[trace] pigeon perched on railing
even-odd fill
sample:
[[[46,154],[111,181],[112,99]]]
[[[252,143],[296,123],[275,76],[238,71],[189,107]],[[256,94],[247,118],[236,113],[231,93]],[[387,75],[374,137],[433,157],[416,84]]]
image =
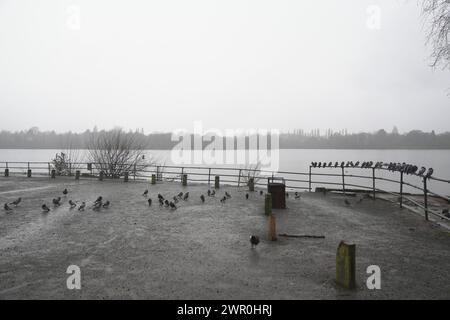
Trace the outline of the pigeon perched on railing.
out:
[[[422,166],[418,173],[416,174],[419,176],[423,176],[424,172],[425,174],[426,168]]]
[[[425,179],[427,179],[431,177],[434,171],[433,168],[429,168],[425,176]]]

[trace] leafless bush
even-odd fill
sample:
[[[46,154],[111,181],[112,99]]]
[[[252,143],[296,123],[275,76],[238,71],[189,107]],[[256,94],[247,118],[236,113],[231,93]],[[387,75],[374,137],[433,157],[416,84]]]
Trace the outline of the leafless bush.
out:
[[[252,178],[254,179],[254,183],[256,183],[261,179],[260,174],[261,176],[260,168],[261,170],[261,163],[259,160],[257,163],[253,164],[246,164],[244,168],[242,169],[241,174],[241,178],[243,182],[247,185],[250,179]]]
[[[145,137],[137,132],[125,132],[121,129],[115,129],[110,131],[97,132],[91,135],[87,144],[89,160],[98,171],[103,171],[106,177],[117,178],[123,176],[126,171],[132,174],[136,174],[140,171],[152,165],[151,159],[147,159],[145,153],[147,145]]]

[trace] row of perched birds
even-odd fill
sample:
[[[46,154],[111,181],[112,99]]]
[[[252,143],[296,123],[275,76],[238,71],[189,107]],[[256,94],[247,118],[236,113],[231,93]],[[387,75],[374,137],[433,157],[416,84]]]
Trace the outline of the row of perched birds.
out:
[[[333,162],[311,162],[311,166],[314,168],[339,168],[337,167],[346,168],[371,168],[378,169],[385,168],[390,171],[394,172],[396,171],[401,172],[407,174],[414,174],[426,178],[430,178],[434,172],[433,168],[428,168],[428,170],[423,166],[419,169],[418,165],[408,164],[404,162],[402,163],[391,162],[389,163],[383,163],[382,161],[374,163],[373,161],[367,161],[363,162],[357,161],[354,163],[351,161],[343,162],[335,162],[333,165]]]
[[[90,207],[93,211],[98,211],[103,208],[105,209],[109,208],[110,204],[111,204],[109,200],[103,202],[103,197],[99,196],[93,203]],[[13,211],[12,204],[15,208],[22,202],[22,198],[20,197],[14,201],[10,203],[4,203],[4,210],[8,212]],[[78,207],[78,211],[85,211],[86,207],[86,202],[83,202],[79,205],[75,202],[73,200],[69,200],[68,203],[71,210]],[[62,199],[59,195],[58,197],[52,199],[52,203],[54,208],[59,208],[62,204]],[[47,213],[51,211],[51,210],[47,203],[41,205],[42,212]],[[68,193],[68,191],[66,187],[62,192],[65,197]]]

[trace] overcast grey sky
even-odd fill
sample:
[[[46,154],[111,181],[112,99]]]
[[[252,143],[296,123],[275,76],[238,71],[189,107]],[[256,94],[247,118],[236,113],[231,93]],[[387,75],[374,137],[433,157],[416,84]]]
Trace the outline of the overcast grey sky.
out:
[[[194,120],[201,120],[205,128],[273,128],[284,130],[299,128],[329,128],[353,131],[370,131],[380,128],[390,129],[396,124],[401,132],[413,129],[450,131],[450,71],[432,70],[429,65],[419,1],[309,0],[203,0],[123,1],[0,0],[0,129],[18,130],[36,126],[43,130],[83,131],[96,125],[100,128],[144,128],[145,132],[192,128]],[[380,29],[369,28],[367,22],[375,22],[371,4],[380,7]]]

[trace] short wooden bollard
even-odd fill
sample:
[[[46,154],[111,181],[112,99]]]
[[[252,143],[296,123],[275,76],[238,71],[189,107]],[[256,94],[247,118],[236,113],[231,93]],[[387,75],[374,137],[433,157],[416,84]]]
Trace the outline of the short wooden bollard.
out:
[[[75,180],[79,180],[80,178],[80,170],[76,170],[75,175]]]
[[[249,191],[254,192],[254,178],[249,178],[248,184],[249,190]]]
[[[355,273],[356,275],[356,256],[356,244],[348,244],[343,241],[341,241],[337,249],[336,260],[336,282],[340,285],[347,289],[354,289],[356,286]]]
[[[30,178],[32,177],[32,171],[33,170],[29,169],[27,171],[27,177]]]
[[[7,167],[4,172],[4,176],[7,177],[9,177],[9,170]]]
[[[156,184],[156,174],[152,174],[151,177],[151,183],[152,185]]]
[[[220,187],[220,176],[216,175],[215,178],[215,189],[219,189]]]
[[[267,215],[271,215],[272,213],[272,195],[269,193],[268,192],[265,196],[265,214]]]
[[[187,174],[183,174],[182,177],[182,186],[187,186]]]
[[[270,216],[269,214],[269,240],[271,241],[275,241],[277,240],[276,227],[276,221],[275,216],[271,214]]]
[[[51,171],[51,178],[54,179],[56,178],[56,171],[57,170],[53,169]]]
[[[128,182],[129,180],[129,172],[127,171],[128,172],[124,172],[124,182]]]
[[[102,181],[103,181],[104,177],[104,171],[100,171],[99,174],[99,180]]]

